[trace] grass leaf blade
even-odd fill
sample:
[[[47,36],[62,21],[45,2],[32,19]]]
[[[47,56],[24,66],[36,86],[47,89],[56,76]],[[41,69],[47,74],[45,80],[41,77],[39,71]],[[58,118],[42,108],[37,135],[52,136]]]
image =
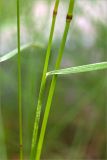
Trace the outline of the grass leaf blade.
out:
[[[63,69],[51,71],[49,72],[47,72],[47,76],[54,75],[59,75],[74,74],[84,72],[88,72],[98,70],[107,69],[107,62],[100,62],[102,63],[97,63],[85,65],[73,67]]]

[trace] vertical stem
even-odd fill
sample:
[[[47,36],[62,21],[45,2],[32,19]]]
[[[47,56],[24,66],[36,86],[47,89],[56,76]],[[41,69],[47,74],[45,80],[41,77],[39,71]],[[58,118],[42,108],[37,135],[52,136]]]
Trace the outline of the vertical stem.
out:
[[[31,152],[31,156],[30,154],[31,160],[34,159],[35,155],[35,150],[36,152],[35,146],[37,142],[38,130],[40,118],[42,103],[43,94],[46,82],[46,75],[49,61],[51,48],[53,37],[55,25],[57,13],[58,8],[59,4],[59,0],[56,0],[53,13],[53,17],[52,22],[50,34],[49,38],[47,51],[46,54],[45,62],[43,72],[41,83],[39,94],[38,102],[36,110],[35,120],[34,123],[34,127],[32,139]]]
[[[22,91],[21,86],[21,59],[20,44],[20,4],[19,0],[17,0],[17,38],[18,52],[18,102],[19,116],[19,136],[20,150],[20,160],[24,159],[23,158],[23,145],[22,130],[22,102],[21,95],[22,97],[21,89]]]
[[[7,160],[7,153],[6,148],[5,137],[5,133],[3,121],[2,112],[2,93],[3,87],[2,89],[3,83],[2,84],[3,80],[3,76],[2,67],[2,62],[0,65],[0,159],[4,159]],[[0,2],[0,21],[2,24],[2,18],[1,17],[2,17],[3,3],[2,5],[3,1],[4,0],[1,0]],[[0,48],[2,44],[2,36],[0,36]],[[0,33],[2,33],[1,24],[0,26]]]
[[[51,85],[50,88],[48,97],[45,111],[42,124],[40,135],[37,148],[37,153],[35,159],[35,160],[39,160],[40,158],[41,153],[43,144],[44,137],[46,128],[49,115],[51,105],[54,92],[56,83],[57,77],[55,74],[52,79]],[[74,0],[70,0],[70,2],[68,12],[66,19],[66,23],[64,33],[62,39],[62,40],[59,51],[55,67],[55,69],[58,69],[60,66],[61,61],[63,53],[64,50],[67,37],[70,24],[70,22],[72,18],[73,9],[74,5]]]
[[[7,160],[6,146],[5,141],[5,134],[3,122],[2,113],[2,108],[1,110],[2,104],[2,97],[1,99],[2,94],[1,91],[2,93],[2,80],[3,82],[2,75],[3,77],[1,70],[1,67],[0,69],[0,73],[2,76],[0,77],[0,159],[4,159]]]

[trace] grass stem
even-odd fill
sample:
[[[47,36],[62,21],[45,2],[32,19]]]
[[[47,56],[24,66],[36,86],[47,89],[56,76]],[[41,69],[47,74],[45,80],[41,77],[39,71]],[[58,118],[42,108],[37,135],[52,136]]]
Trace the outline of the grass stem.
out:
[[[44,137],[46,128],[49,115],[51,105],[54,92],[56,83],[57,77],[55,74],[52,79],[52,80],[50,88],[48,97],[46,106],[44,115],[41,129],[40,134],[40,135],[37,148],[37,153],[35,159],[38,160],[40,159],[42,149]],[[74,0],[70,0],[68,12],[66,19],[66,23],[64,33],[62,39],[62,40],[59,51],[55,67],[55,69],[59,69],[63,53],[64,50],[67,37],[70,24],[70,22],[72,18],[73,9],[74,5]]]
[[[22,99],[21,98],[22,94],[21,91],[22,93],[21,84],[21,59],[20,44],[20,4],[19,0],[17,0],[17,37],[18,51],[18,102],[19,116],[19,140],[20,146],[19,144],[20,148],[20,160],[24,159],[23,158],[23,144],[22,129]]]
[[[38,102],[36,109],[36,114],[34,123],[34,127],[32,139],[31,150],[31,154],[30,156],[31,160],[34,159],[35,155],[35,150],[36,152],[35,146],[37,141],[38,131],[39,124],[41,111],[42,103],[42,99],[45,86],[46,82],[46,75],[48,67],[48,66],[50,55],[51,48],[53,37],[55,25],[57,12],[59,4],[59,0],[56,0],[53,13],[53,16],[51,28],[49,39],[48,46],[46,54],[45,62],[43,72],[41,83],[39,95]]]
[[[1,76],[0,78],[0,159],[1,159],[5,160],[3,159],[7,160],[6,144],[5,143],[5,132],[3,123],[2,110],[2,80],[3,80]],[[0,75],[2,75],[1,68],[0,69]]]

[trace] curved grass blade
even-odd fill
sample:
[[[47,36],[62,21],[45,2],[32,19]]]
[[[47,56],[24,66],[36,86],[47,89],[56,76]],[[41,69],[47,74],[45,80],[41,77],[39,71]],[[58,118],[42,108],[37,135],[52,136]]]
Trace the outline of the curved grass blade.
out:
[[[85,65],[73,67],[63,69],[51,71],[49,73],[48,71],[46,75],[48,76],[53,75],[59,75],[74,74],[84,72],[88,72],[98,70],[107,69],[107,62],[100,62],[102,63],[97,63]]]
[[[18,55],[18,49],[14,49],[14,50],[0,57],[0,62],[6,61],[11,58],[15,56],[17,53]],[[27,43],[29,44],[22,45],[20,48],[20,50],[21,52],[26,49],[30,47],[41,47],[41,48],[44,46],[37,44],[37,45],[33,43]]]

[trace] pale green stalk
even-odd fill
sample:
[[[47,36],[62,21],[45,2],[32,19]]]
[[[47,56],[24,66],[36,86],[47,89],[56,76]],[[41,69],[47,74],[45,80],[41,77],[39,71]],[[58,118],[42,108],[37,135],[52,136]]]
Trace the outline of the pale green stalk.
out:
[[[49,38],[48,46],[46,54],[45,62],[43,72],[41,83],[39,94],[38,103],[36,109],[36,114],[34,123],[34,127],[32,139],[31,150],[31,160],[32,160],[35,155],[36,150],[35,146],[37,142],[38,129],[39,125],[41,111],[42,103],[43,94],[46,82],[46,75],[48,67],[50,55],[51,48],[53,37],[55,25],[57,12],[59,4],[59,0],[56,0],[54,9],[53,14],[52,24]]]
[[[42,149],[44,137],[46,128],[49,115],[51,104],[55,88],[57,77],[55,74],[52,79],[51,85],[50,88],[48,97],[45,111],[44,115],[41,129],[40,134],[40,135],[37,148],[37,153],[35,159],[38,160],[40,159]],[[67,37],[70,24],[70,21],[72,17],[73,10],[74,4],[74,0],[70,0],[69,8],[68,11],[66,23],[64,33],[62,39],[62,40],[59,51],[55,67],[55,69],[59,69],[63,53],[64,50]]]
[[[23,138],[22,133],[22,99],[21,98],[22,94],[21,91],[22,93],[21,89],[22,91],[21,84],[21,59],[20,44],[20,4],[19,0],[17,0],[17,37],[18,51],[18,101],[19,105],[18,103],[19,115],[19,136],[20,150],[20,160],[24,159],[23,158],[23,139],[22,136]]]

